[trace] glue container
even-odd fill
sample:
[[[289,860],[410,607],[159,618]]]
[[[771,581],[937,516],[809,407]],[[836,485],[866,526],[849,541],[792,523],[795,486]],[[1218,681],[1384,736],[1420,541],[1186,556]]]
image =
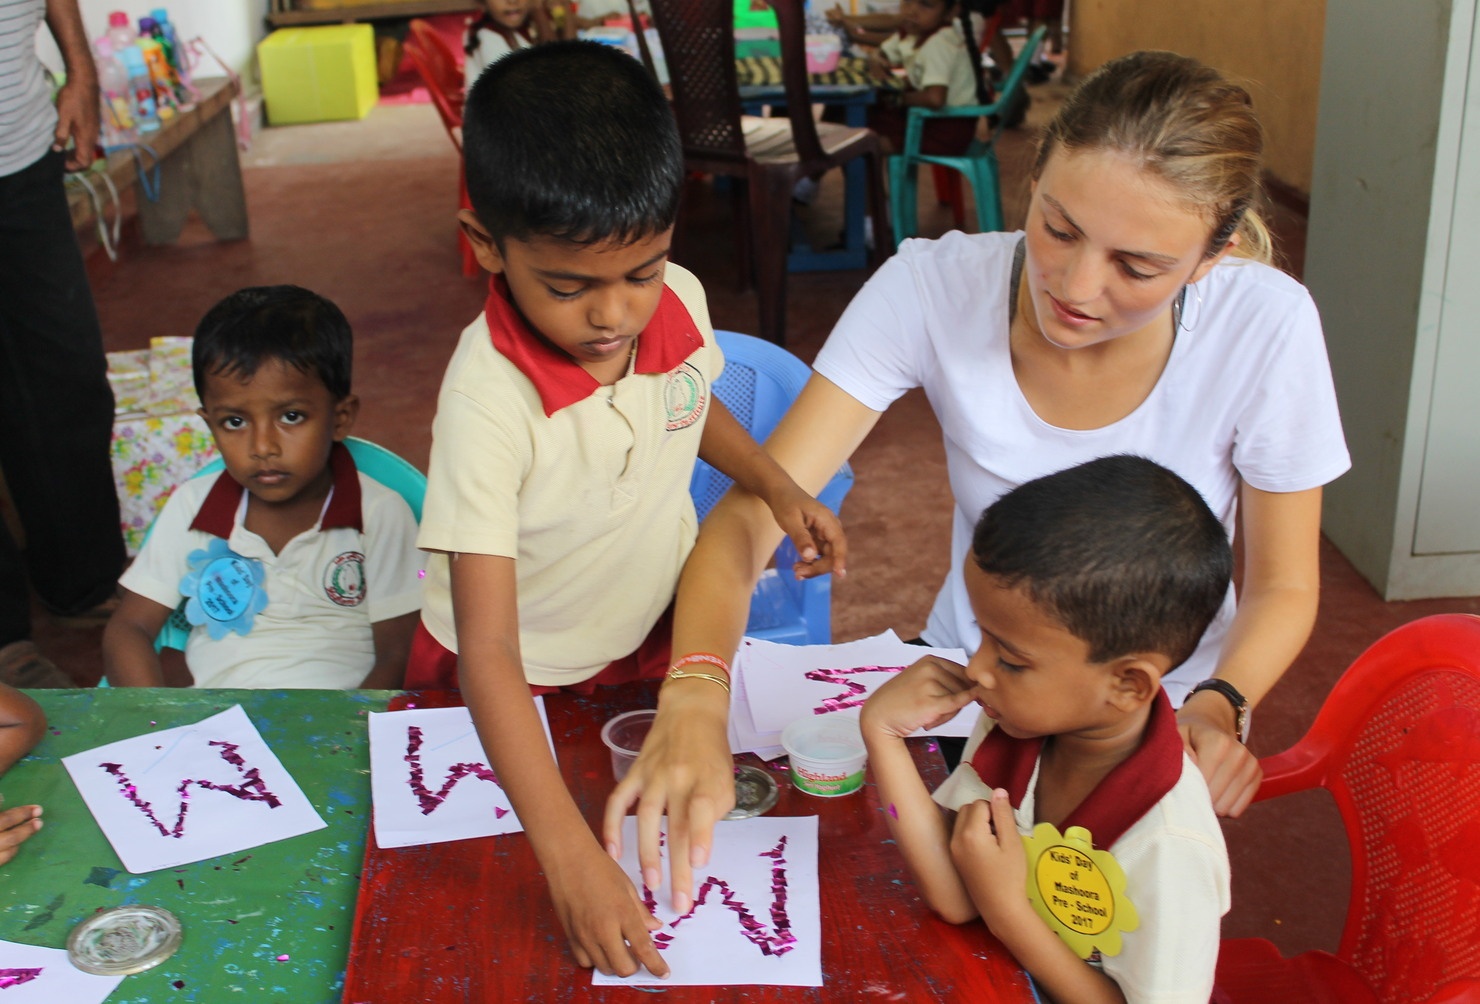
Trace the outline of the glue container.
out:
[[[796,788],[808,794],[821,797],[834,797],[851,793],[863,787],[866,751],[857,719],[838,715],[814,716],[794,720],[782,731],[781,741],[789,756],[791,780]]]

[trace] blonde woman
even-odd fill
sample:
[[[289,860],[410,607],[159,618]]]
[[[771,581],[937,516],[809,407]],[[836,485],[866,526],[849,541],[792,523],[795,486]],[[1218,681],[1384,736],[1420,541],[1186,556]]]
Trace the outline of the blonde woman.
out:
[[[1318,312],[1303,286],[1271,265],[1268,235],[1256,212],[1263,137],[1245,90],[1192,59],[1165,52],[1139,52],[1112,61],[1081,83],[1045,133],[1036,162],[1025,230],[910,241],[859,291],[818,356],[810,382],[766,445],[805,490],[816,491],[856,448],[891,402],[913,387],[924,387],[943,430],[955,506],[951,567],[923,634],[927,643],[976,650],[981,639],[961,579],[974,520],[996,498],[1023,482],[1103,455],[1138,453],[1174,470],[1198,489],[1231,535],[1241,512],[1242,583],[1236,605],[1232,590],[1194,655],[1165,678],[1187,751],[1204,776],[1219,814],[1239,815],[1259,785],[1259,764],[1240,742],[1249,714],[1295,659],[1311,631],[1317,607],[1321,488],[1349,468]],[[606,810],[607,842],[617,848],[621,814],[638,804],[641,862],[656,873],[659,815],[668,813],[674,900],[687,903],[692,867],[706,860],[713,823],[732,806],[731,759],[725,736],[727,694],[707,680],[686,678],[664,684],[654,731]],[[681,580],[672,654],[733,653],[743,632],[751,587],[780,535],[759,500],[733,492],[710,514]]]

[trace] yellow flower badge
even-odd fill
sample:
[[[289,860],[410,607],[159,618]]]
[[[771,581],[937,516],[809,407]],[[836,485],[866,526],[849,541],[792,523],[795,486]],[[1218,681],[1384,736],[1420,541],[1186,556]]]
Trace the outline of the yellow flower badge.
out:
[[[1051,823],[1038,823],[1031,835],[1023,838],[1029,866],[1027,880],[1029,898],[1036,912],[1080,958],[1088,959],[1096,949],[1104,956],[1115,956],[1121,951],[1121,933],[1134,931],[1139,925],[1138,913],[1126,893],[1126,876],[1109,851],[1094,850],[1089,830],[1071,826],[1064,835]]]

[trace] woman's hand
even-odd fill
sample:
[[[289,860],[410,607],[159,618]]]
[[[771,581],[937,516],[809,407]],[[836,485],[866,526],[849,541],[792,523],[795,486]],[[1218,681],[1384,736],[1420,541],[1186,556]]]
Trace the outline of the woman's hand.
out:
[[[665,682],[660,692],[658,714],[635,762],[607,800],[602,839],[612,858],[621,855],[623,817],[637,805],[639,863],[645,885],[655,892],[662,884],[660,847],[667,842],[672,883],[670,894],[673,910],[686,914],[693,899],[692,869],[707,864],[712,846],[713,826],[734,807],[734,765],[727,734],[728,701],[722,688],[707,679],[690,679]],[[664,814],[668,819],[666,834],[662,831]]]
[[[1260,763],[1234,733],[1230,707],[1220,695],[1206,691],[1189,697],[1177,714],[1178,726],[1186,749],[1207,783],[1216,814],[1236,818],[1252,801],[1263,778]]]

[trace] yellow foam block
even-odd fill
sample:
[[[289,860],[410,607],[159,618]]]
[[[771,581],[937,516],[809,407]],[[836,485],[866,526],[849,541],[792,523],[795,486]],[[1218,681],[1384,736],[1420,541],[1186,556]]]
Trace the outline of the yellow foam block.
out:
[[[271,125],[363,118],[379,99],[373,27],[366,23],[278,29],[258,44],[257,50],[268,119]]]

